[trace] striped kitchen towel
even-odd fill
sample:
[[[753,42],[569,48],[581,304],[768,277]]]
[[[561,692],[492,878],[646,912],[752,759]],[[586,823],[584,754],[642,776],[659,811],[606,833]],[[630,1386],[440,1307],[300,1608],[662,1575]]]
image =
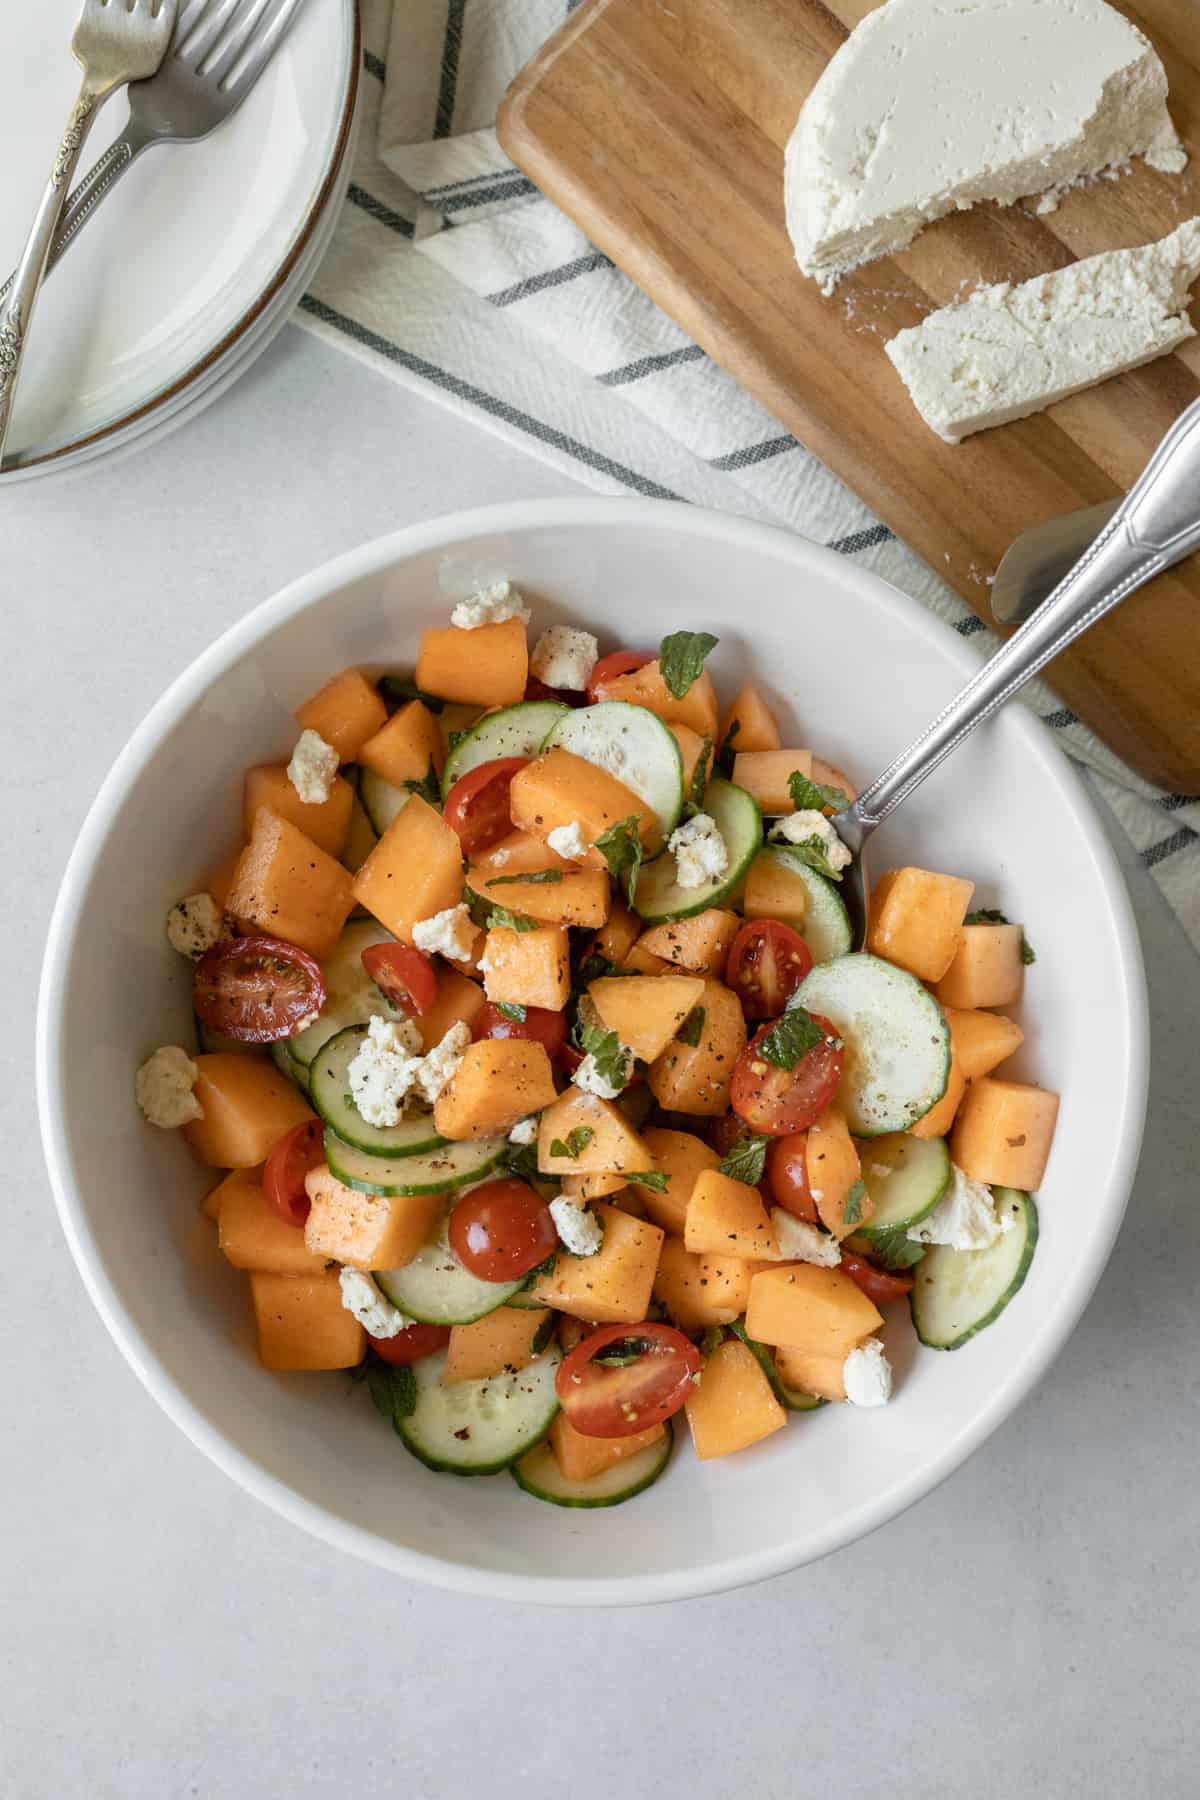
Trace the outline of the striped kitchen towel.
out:
[[[498,100],[517,71],[572,9],[576,0],[362,0],[366,64],[357,156],[347,203],[331,248],[301,304],[300,322],[601,491],[670,498],[767,519],[856,558],[924,603],[986,654],[994,640],[970,610],[839,481],[720,369],[505,158],[493,127]],[[1039,682],[1026,697],[1069,754],[1090,771],[1166,900],[1200,950],[1200,797],[1165,796],[1119,761]]]

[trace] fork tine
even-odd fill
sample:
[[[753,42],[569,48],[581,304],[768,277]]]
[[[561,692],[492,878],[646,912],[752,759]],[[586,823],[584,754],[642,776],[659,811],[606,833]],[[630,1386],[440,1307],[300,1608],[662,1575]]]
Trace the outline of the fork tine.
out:
[[[288,29],[303,0],[263,0],[263,4],[245,30],[239,32],[239,42],[231,47],[206,74],[229,93],[244,90],[253,85],[271,58]]]
[[[182,62],[199,65],[209,53],[220,36],[230,16],[243,4],[245,0],[201,0],[201,4],[186,37],[179,40],[175,54]]]

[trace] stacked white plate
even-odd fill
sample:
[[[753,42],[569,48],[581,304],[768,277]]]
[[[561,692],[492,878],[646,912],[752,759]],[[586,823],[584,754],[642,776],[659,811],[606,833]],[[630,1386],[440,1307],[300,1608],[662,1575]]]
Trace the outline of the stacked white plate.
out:
[[[160,436],[190,418],[247,369],[286,320],[328,245],[349,178],[361,50],[357,0],[306,0],[286,40],[238,111],[202,142],[152,145],[121,180],[45,284],[30,335],[0,485],[80,467]],[[69,51],[79,0],[39,0],[37,7],[0,10],[0,278],[16,263],[78,86],[79,71]],[[84,148],[79,177],[125,127],[125,100],[111,100]]]

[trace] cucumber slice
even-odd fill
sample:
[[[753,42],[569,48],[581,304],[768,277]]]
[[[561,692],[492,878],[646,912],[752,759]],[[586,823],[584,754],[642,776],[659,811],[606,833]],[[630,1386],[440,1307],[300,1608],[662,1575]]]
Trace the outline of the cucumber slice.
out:
[[[489,1282],[472,1275],[459,1261],[450,1248],[447,1232],[449,1213],[447,1209],[435,1237],[421,1248],[409,1263],[392,1270],[374,1272],[374,1279],[394,1305],[407,1316],[421,1322],[442,1325],[463,1325],[473,1323],[509,1301],[529,1280],[525,1275],[512,1282]]]
[[[334,951],[321,965],[326,989],[326,1003],[314,1023],[287,1041],[290,1055],[305,1068],[329,1039],[351,1025],[364,1024],[374,1015],[397,1022],[403,1015],[387,1001],[362,966],[361,950],[375,944],[393,942],[391,935],[373,919],[347,925]]]
[[[725,875],[700,887],[684,888],[677,883],[675,857],[668,851],[641,869],[636,892],[635,910],[647,924],[693,916],[711,907],[722,905],[745,878],[746,872],[762,846],[762,817],[756,801],[743,789],[719,777],[712,780],[705,789],[703,810],[713,818],[725,843],[729,859]]]
[[[195,1031],[198,1048],[201,1054],[225,1053],[253,1054],[262,1050],[263,1046],[229,1037],[205,1024],[199,1017],[194,1017]],[[268,1047],[274,1060],[276,1044],[272,1043]],[[283,1046],[286,1055],[286,1040],[280,1040]]]
[[[411,1453],[432,1470],[467,1476],[491,1474],[507,1468],[544,1437],[558,1408],[554,1377],[562,1354],[554,1345],[538,1361],[518,1373],[443,1385],[441,1379],[445,1364],[445,1351],[413,1364],[417,1391],[415,1411],[396,1422],[396,1430]]]
[[[619,780],[649,806],[659,821],[659,836],[652,849],[660,849],[679,821],[684,801],[682,759],[677,742],[665,724],[645,708],[625,702],[606,702],[568,711],[547,736],[541,748],[560,747],[601,768]]]
[[[934,1209],[947,1189],[951,1176],[951,1159],[944,1139],[921,1139],[899,1132],[872,1141],[862,1160],[862,1179],[874,1207],[869,1224],[859,1226],[857,1234],[868,1240],[916,1224]]]
[[[431,1113],[413,1114],[392,1127],[375,1127],[362,1118],[350,1095],[349,1068],[367,1035],[366,1025],[355,1025],[337,1033],[321,1049],[307,1070],[314,1109],[343,1142],[373,1156],[400,1158],[433,1151],[448,1141],[435,1131]]]
[[[954,1351],[997,1319],[1021,1287],[1031,1264],[1038,1236],[1038,1215],[1033,1196],[1015,1189],[996,1187],[992,1188],[998,1214],[1013,1218],[1013,1226],[987,1249],[964,1251],[941,1245],[929,1246],[915,1271],[909,1304],[919,1341],[932,1348]]]
[[[837,1097],[853,1136],[871,1138],[908,1129],[935,1105],[945,1092],[950,1066],[950,1034],[938,1004],[914,976],[870,954],[857,953],[815,966],[788,1002],[827,1017],[841,1033],[846,1045],[845,1071]]]
[[[271,1060],[279,1070],[284,1075],[307,1095],[309,1091],[308,1069],[293,1059],[290,1053],[287,1040],[277,1040],[269,1046]]]
[[[516,756],[535,757],[543,742],[570,708],[563,703],[551,701],[531,701],[508,706],[488,714],[454,747],[447,757],[441,780],[443,799],[456,782],[473,769],[496,759]]]
[[[595,1508],[613,1506],[632,1498],[652,1485],[664,1471],[670,1458],[673,1441],[673,1430],[670,1421],[666,1421],[664,1437],[610,1468],[584,1480],[569,1481],[562,1475],[550,1444],[544,1441],[525,1453],[509,1470],[518,1486],[525,1492],[548,1503],[567,1508]]]
[[[411,791],[406,788],[398,787],[386,781],[372,770],[361,769],[359,781],[359,795],[370,826],[378,836],[382,836],[411,797]]]
[[[378,835],[362,802],[359,790],[361,780],[366,771],[360,771],[355,778],[349,832],[341,861],[352,874],[357,872],[378,841]]]
[[[790,873],[803,883],[807,893],[807,906],[801,932],[810,949],[815,963],[822,963],[850,954],[853,948],[853,934],[847,909],[835,884],[788,853],[783,847],[767,845],[763,853],[778,859]]]
[[[789,1388],[782,1382],[775,1364],[773,1352],[769,1347],[750,1337],[745,1327],[745,1323],[743,1318],[735,1322],[729,1327],[754,1355],[767,1378],[777,1399],[788,1411],[811,1411],[826,1403],[822,1398],[804,1391]]]
[[[336,1178],[357,1191],[385,1196],[446,1192],[479,1182],[498,1164],[507,1141],[503,1136],[448,1143],[428,1152],[391,1158],[374,1155],[346,1143],[327,1127],[324,1136],[325,1161]]]

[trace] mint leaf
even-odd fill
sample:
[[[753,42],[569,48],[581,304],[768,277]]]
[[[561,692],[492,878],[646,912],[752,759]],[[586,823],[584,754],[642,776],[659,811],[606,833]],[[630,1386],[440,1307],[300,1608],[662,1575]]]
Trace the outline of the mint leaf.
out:
[[[527,1015],[527,1010],[524,1005],[517,1003],[496,1003],[496,1010],[505,1017],[514,1022],[525,1022]]]
[[[411,793],[416,794],[432,806],[441,807],[441,791],[434,763],[431,761],[426,775],[420,781],[408,780],[402,784]]]
[[[568,1134],[566,1141],[556,1138],[551,1141],[550,1151],[551,1157],[562,1157],[573,1161],[578,1159],[583,1150],[593,1138],[594,1132],[591,1127],[580,1126],[572,1129]]]
[[[924,1246],[907,1238],[905,1226],[872,1229],[869,1239],[870,1257],[892,1272],[902,1271],[913,1266],[920,1261],[924,1253]]]
[[[1027,966],[1037,962],[1036,954],[1022,931],[1021,956],[1022,963]]]
[[[732,722],[729,730],[717,753],[714,765],[714,772],[728,778],[732,778],[735,754],[734,741],[740,732],[741,721],[735,718]]]
[[[789,777],[789,790],[796,811],[818,810],[838,812],[848,804],[848,797],[845,790],[815,782],[798,771],[793,771]]]
[[[713,747],[712,738],[706,735],[694,771],[686,809],[687,816],[693,816],[704,809],[703,804],[705,791],[708,784],[708,773]]]
[[[555,1251],[529,1271],[524,1284],[524,1290],[533,1286],[539,1278],[553,1274],[559,1252]]]
[[[630,1073],[625,1049],[617,1033],[596,1023],[580,1021],[577,1033],[579,1046],[585,1056],[592,1055],[598,1075],[610,1086],[623,1087],[628,1084]]]
[[[706,1008],[696,1006],[685,1018],[676,1034],[676,1040],[690,1047],[697,1047],[700,1042],[706,1018]]]
[[[841,871],[835,871],[829,863],[826,849],[821,837],[814,835],[798,843],[778,842],[771,846],[793,857],[829,880],[840,883],[842,876]]]
[[[699,1346],[701,1355],[705,1361],[709,1360],[724,1340],[724,1327],[711,1325],[705,1330]]]
[[[400,1421],[408,1417],[415,1411],[417,1402],[416,1379],[411,1365],[391,1365],[373,1356],[365,1370],[365,1380],[373,1403],[380,1414],[398,1433]]]
[[[421,701],[430,712],[439,714],[444,710],[445,700],[419,688],[410,676],[384,675],[378,681],[379,692],[390,710],[397,710],[402,705],[415,699]]]
[[[581,961],[574,979],[573,992],[578,993],[587,989],[593,981],[604,978],[634,975],[636,971],[623,968],[596,952],[591,952]]]
[[[802,1057],[823,1040],[824,1031],[803,1006],[794,1006],[782,1015],[757,1043],[757,1055],[774,1066],[787,1071],[793,1070]]]
[[[659,1171],[644,1171],[635,1173],[627,1173],[625,1177],[628,1183],[637,1185],[658,1193],[666,1193],[669,1183],[669,1176]]]
[[[963,920],[965,925],[1006,925],[1011,922],[1001,910],[984,908],[968,913]],[[1024,965],[1029,966],[1038,960],[1025,935],[1022,926],[1021,960]]]
[[[506,1145],[501,1157],[503,1167],[510,1173],[531,1184],[536,1184],[539,1178],[537,1158],[537,1147],[536,1143],[528,1145],[514,1145],[510,1143]]]
[[[524,915],[514,913],[506,908],[496,906],[492,908],[488,914],[486,924],[488,929],[509,929],[524,933],[539,929],[539,922]]]
[[[563,878],[563,871],[555,868],[498,877],[487,881],[484,885],[489,889],[496,886],[523,883],[536,884],[559,883]]]
[[[756,1187],[763,1178],[766,1153],[770,1140],[767,1136],[758,1134],[746,1134],[733,1144],[720,1163],[720,1172],[728,1177]]]
[[[635,901],[638,877],[643,859],[643,853],[639,833],[637,815],[633,815],[615,824],[595,841],[594,847],[603,855],[613,881],[625,880],[627,897],[631,905]]]
[[[555,1316],[553,1312],[549,1312],[547,1316],[538,1327],[533,1336],[530,1346],[531,1355],[540,1356],[549,1344],[555,1330]]]
[[[865,1194],[865,1185],[862,1180],[858,1178],[853,1184],[847,1195],[843,1211],[843,1222],[851,1225],[860,1223],[862,1219],[863,1201]]]
[[[703,670],[706,659],[719,640],[709,632],[693,632],[684,630],[670,634],[662,639],[659,651],[659,667],[665,684],[675,699],[683,699]]]

